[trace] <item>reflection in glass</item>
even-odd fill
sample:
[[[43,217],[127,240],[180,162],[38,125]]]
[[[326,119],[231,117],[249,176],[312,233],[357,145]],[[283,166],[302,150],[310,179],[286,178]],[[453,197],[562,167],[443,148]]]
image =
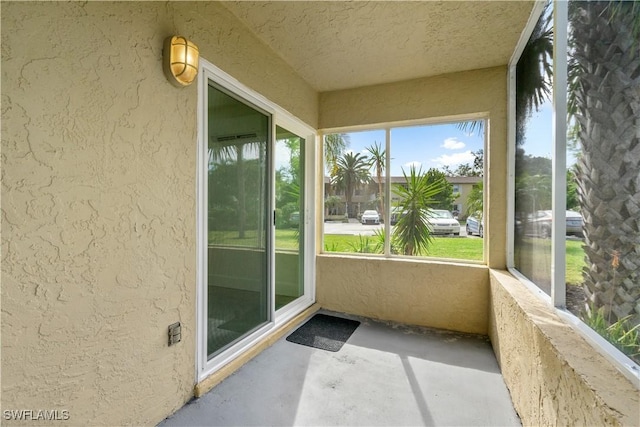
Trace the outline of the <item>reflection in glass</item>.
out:
[[[516,137],[515,188],[514,261],[516,268],[550,296],[551,274],[551,245],[550,234],[552,191],[552,106],[550,98],[552,83],[552,50],[553,34],[552,9],[548,4],[538,21],[517,65],[516,72]]]
[[[268,317],[267,218],[268,183],[267,176],[267,150],[269,139],[270,117],[233,97],[210,83],[208,90],[208,171],[207,216],[208,220],[207,279],[207,354],[211,357],[223,350],[267,321]]]
[[[275,147],[276,169],[276,179],[275,186],[276,194],[275,281],[275,306],[276,310],[302,296],[304,292],[303,270],[304,214],[303,193],[304,185],[304,139],[276,125],[276,143]]]

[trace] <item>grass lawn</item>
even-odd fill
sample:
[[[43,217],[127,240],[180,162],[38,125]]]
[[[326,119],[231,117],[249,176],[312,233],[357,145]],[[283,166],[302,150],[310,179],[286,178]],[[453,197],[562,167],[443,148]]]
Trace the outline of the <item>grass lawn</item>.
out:
[[[257,244],[257,232],[254,230],[247,230],[243,238],[239,238],[238,231],[209,231],[209,243],[217,245],[226,245],[230,246],[254,248],[263,246]],[[298,235],[296,229],[276,229],[276,249],[298,249]]]
[[[478,238],[470,238],[434,237],[427,256],[441,258],[448,258],[479,261],[483,261],[483,240]],[[330,252],[353,253],[375,253],[374,248],[377,242],[376,236],[339,235],[324,234],[324,241],[325,251]],[[368,250],[360,250],[368,246]]]
[[[434,237],[432,245],[427,256],[433,257],[483,261],[483,248],[482,239],[476,238],[464,238]],[[368,247],[367,253],[374,253],[376,242],[375,236],[344,235],[324,235],[325,251],[331,252],[354,253],[363,253],[359,248]],[[210,231],[209,240],[211,244],[247,247],[258,247],[255,230],[246,231],[243,238],[238,238],[238,232],[222,231]],[[276,249],[298,249],[297,229],[276,229]]]
[[[434,237],[427,256],[432,257],[479,261],[483,261],[483,239],[473,238]],[[550,255],[551,251],[549,239],[527,238],[527,244],[522,247],[523,263],[528,265],[529,269],[522,268],[521,270],[529,271],[538,278],[550,278]],[[324,238],[325,251],[346,253],[365,252],[359,249],[368,244],[368,253],[373,253],[376,242],[375,236],[333,235],[326,234]],[[566,281],[568,285],[582,285],[582,270],[585,265],[583,243],[579,240],[566,240]]]
[[[582,241],[566,241],[566,283],[572,285],[582,285],[583,280],[582,271],[586,266],[584,250],[582,247],[583,243]]]
[[[551,240],[538,238],[525,238],[515,249],[515,257],[518,270],[524,274],[530,279],[538,284],[549,284],[551,279]],[[583,280],[582,277],[582,269],[586,266],[584,252],[582,247],[583,243],[581,240],[566,240],[566,271],[565,276],[567,285],[581,285]]]
[[[520,248],[519,269],[529,276],[529,274],[536,276],[531,278],[537,281],[550,278],[550,239],[527,238]],[[432,257],[479,261],[483,261],[483,239],[477,238],[470,238],[434,237],[427,256]],[[324,239],[325,252],[355,253],[373,253],[377,242],[376,236],[342,235],[325,234]],[[566,280],[568,285],[580,285],[582,281],[582,270],[585,265],[584,254],[581,240],[566,240]],[[246,231],[244,238],[240,239],[237,232],[219,231],[213,231],[209,233],[210,243],[223,245],[249,247],[257,247],[256,230]],[[298,249],[298,235],[296,229],[276,229],[276,249]]]

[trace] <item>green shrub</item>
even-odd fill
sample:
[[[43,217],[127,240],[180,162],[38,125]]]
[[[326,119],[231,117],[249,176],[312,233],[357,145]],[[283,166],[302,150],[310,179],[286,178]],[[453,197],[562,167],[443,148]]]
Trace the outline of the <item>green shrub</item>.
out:
[[[617,348],[639,364],[640,362],[640,324],[634,326],[629,323],[631,316],[624,317],[609,325],[603,314],[603,307],[595,311],[592,306],[590,311],[583,316],[583,321],[595,331]]]
[[[358,253],[376,253],[375,247],[373,246],[373,242],[366,236],[358,235],[358,239],[354,242],[349,242],[348,245],[352,251]]]

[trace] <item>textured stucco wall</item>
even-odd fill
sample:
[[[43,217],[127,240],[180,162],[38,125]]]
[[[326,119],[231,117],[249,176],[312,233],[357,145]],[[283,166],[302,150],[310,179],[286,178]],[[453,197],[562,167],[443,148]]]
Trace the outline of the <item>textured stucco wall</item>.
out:
[[[505,268],[506,262],[507,140],[507,67],[492,68],[444,75],[395,83],[324,93],[320,93],[319,120],[319,129],[330,129],[355,126],[367,126],[401,121],[442,118],[481,113],[489,118],[489,133],[487,146],[485,150],[485,169],[487,182],[485,186],[485,255],[488,265],[493,268]]]
[[[635,426],[640,422],[640,400],[638,391],[629,380],[621,374],[555,313],[554,309],[536,297],[507,272],[491,270],[490,275],[491,308],[490,317],[490,336],[505,382],[509,388],[514,405],[524,425],[539,426],[547,425],[586,426],[624,425]]]
[[[199,46],[202,56],[315,127],[317,123],[317,95],[281,60],[247,32],[225,8],[210,2],[28,3],[1,2],[2,59],[2,384],[1,409],[68,410],[72,425],[154,424],[192,397],[195,375],[195,297],[196,293],[195,210],[197,88],[176,89],[167,82],[161,68],[162,42],[167,35],[184,34]],[[174,347],[167,347],[167,325],[181,320],[184,340]]]
[[[397,322],[457,331],[484,334],[488,334],[489,287],[488,269],[483,266],[452,264],[396,259],[390,260],[368,257],[344,257],[333,255],[319,255],[316,260],[316,269],[317,302],[326,309]]]

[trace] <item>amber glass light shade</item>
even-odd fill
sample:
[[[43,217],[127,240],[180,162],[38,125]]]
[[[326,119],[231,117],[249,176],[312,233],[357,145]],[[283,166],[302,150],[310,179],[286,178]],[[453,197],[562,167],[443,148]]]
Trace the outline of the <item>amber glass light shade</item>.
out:
[[[193,82],[197,76],[198,68],[199,52],[197,46],[183,36],[172,36],[165,39],[163,52],[164,58],[164,71],[169,81],[176,86],[181,87],[187,86]]]

